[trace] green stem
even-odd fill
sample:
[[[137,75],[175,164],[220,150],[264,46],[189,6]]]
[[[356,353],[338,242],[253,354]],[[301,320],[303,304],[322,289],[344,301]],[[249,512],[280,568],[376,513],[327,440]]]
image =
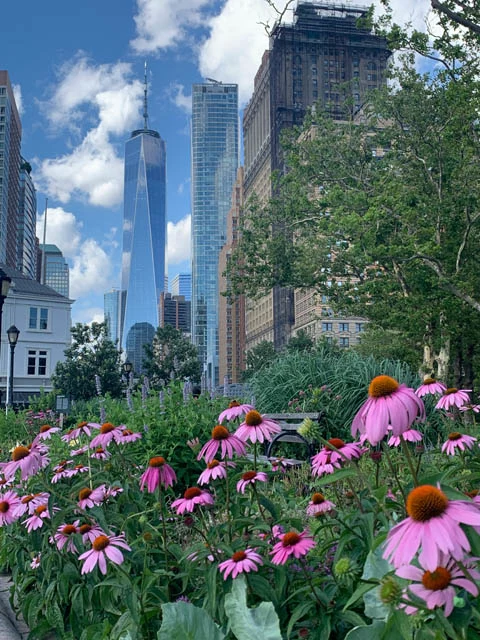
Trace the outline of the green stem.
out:
[[[352,482],[351,478],[347,478],[347,483],[349,486],[361,513],[365,513],[359,497]]]
[[[408,445],[406,441],[403,437],[403,434],[401,434],[400,437],[402,449],[407,460],[408,465],[411,473],[413,481],[415,486],[418,486],[418,481],[416,471],[414,466],[413,461]]]
[[[161,510],[163,547],[164,553],[165,569],[167,573],[169,569],[168,566],[168,553],[167,540],[166,517],[166,512],[165,508],[164,495],[162,489],[162,485],[159,481],[158,487],[158,491],[159,499]],[[168,599],[170,602],[170,580],[167,580],[167,593]]]
[[[304,561],[302,561],[301,564],[304,574],[309,585],[315,600],[316,600],[317,606],[317,610],[323,608],[323,604],[319,598],[316,592],[311,576],[306,569]]]
[[[225,478],[226,488],[225,500],[226,500],[227,524],[228,537],[230,544],[232,540],[232,524],[231,520],[230,499],[229,481],[228,468],[228,463],[229,462],[225,461],[225,468],[226,474]]]
[[[259,497],[255,483],[252,483],[252,488],[256,498],[259,509],[259,511],[263,519],[267,525],[269,525],[263,508],[260,502]]]
[[[392,462],[388,448],[388,446],[382,441],[382,447],[384,451],[387,461],[389,467],[394,477],[402,495],[405,505],[406,503],[406,495],[398,477],[398,475]]]

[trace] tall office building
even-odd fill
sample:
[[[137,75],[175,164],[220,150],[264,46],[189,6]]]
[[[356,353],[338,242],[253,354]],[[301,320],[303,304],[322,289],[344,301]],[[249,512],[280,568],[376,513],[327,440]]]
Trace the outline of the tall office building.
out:
[[[104,294],[104,320],[106,324],[108,338],[120,349],[121,323],[122,301],[123,297],[122,295],[122,291],[118,289],[113,288]]]
[[[226,220],[231,202],[231,191],[236,178],[238,163],[238,85],[212,82],[193,85],[192,98],[192,309],[192,341],[197,346],[199,357],[209,384],[217,385],[219,380],[218,365],[219,340],[218,335],[218,260],[220,251],[226,240]]]
[[[183,332],[186,336],[190,336],[191,332],[191,302],[181,295],[176,295],[166,292],[161,295],[160,304],[160,326],[170,325]]]
[[[281,143],[281,132],[286,128],[302,124],[308,107],[316,103],[335,119],[345,119],[348,109],[352,114],[359,110],[367,93],[384,83],[384,73],[390,53],[385,39],[370,32],[368,28],[359,26],[358,20],[366,15],[367,9],[353,5],[311,2],[298,2],[292,24],[277,24],[273,30],[268,51],[264,55],[255,79],[253,96],[245,110],[243,120],[245,155],[245,200],[255,192],[262,203],[272,196],[271,183],[271,172],[284,170]],[[247,307],[247,350],[263,339],[273,340],[277,349],[283,347],[288,340],[294,321],[294,290],[276,287],[271,294]]]
[[[152,342],[154,333],[159,324],[159,300],[165,286],[166,206],[166,146],[158,132],[148,128],[147,93],[147,84],[145,75],[144,104],[144,128],[133,131],[125,146],[124,203],[122,273],[122,289],[125,293],[125,304],[122,326],[122,347],[125,351],[127,359],[132,362],[135,372],[141,373],[144,356],[144,345]]]
[[[192,278],[191,273],[181,273],[175,275],[172,280],[171,286],[171,290],[172,296],[184,296],[185,300],[190,301],[191,299],[192,282]]]
[[[40,273],[37,273],[37,280],[53,289],[58,293],[68,298],[69,296],[69,266],[62,253],[56,245],[50,244],[40,244],[39,247],[42,254],[41,259],[41,268]]]
[[[20,164],[21,124],[8,72],[0,69],[0,261],[14,268],[17,263],[16,247],[17,243],[17,224],[19,200],[19,176]]]
[[[27,161],[22,158],[21,161],[19,178],[20,182],[19,187],[19,201],[17,223],[16,264],[16,268],[31,278],[36,280],[37,263],[36,222],[37,201],[35,188],[31,176],[31,166]]]

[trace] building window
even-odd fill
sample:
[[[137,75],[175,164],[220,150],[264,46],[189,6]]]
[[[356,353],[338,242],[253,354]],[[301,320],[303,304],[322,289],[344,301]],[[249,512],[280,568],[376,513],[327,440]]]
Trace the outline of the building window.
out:
[[[333,329],[333,324],[330,322],[322,322],[322,332],[332,331]]]
[[[47,350],[28,350],[27,365],[27,375],[32,376],[47,376]]]
[[[339,323],[339,331],[342,332],[348,332],[349,330],[349,323]]]
[[[349,346],[349,338],[347,337],[340,337],[339,340],[339,346],[342,348],[348,348]]]
[[[356,333],[360,333],[364,331],[364,324],[362,323],[355,323],[355,327]]]
[[[43,331],[48,330],[48,309],[44,308],[30,307],[29,314],[29,329],[39,330]]]

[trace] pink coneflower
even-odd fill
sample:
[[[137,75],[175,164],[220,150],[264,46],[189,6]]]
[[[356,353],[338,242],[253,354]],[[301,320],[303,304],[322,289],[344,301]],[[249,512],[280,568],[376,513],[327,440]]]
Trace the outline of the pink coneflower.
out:
[[[199,460],[203,457],[207,463],[213,460],[219,448],[221,447],[221,457],[224,458],[226,457],[233,458],[234,453],[240,456],[245,454],[245,443],[235,435],[230,433],[227,428],[222,425],[218,425],[213,428],[211,440],[210,440],[202,447],[196,459]]]
[[[72,440],[76,440],[80,435],[84,434],[90,438],[91,432],[90,425],[86,422],[80,422],[76,428],[69,430],[66,434],[62,436],[62,440],[66,442],[70,442]],[[92,423],[98,428],[102,426],[95,423]]]
[[[31,569],[36,569],[40,566],[41,560],[41,553],[39,553],[35,556],[34,556],[32,560],[30,565]]]
[[[312,466],[318,466],[327,464],[334,464],[337,462],[344,462],[346,458],[349,460],[361,458],[363,451],[359,443],[345,443],[341,438],[333,438],[328,440],[329,444],[324,447],[319,453],[312,457]]]
[[[307,515],[312,516],[316,516],[317,514],[321,514],[326,513],[335,509],[336,505],[330,501],[325,498],[323,494],[319,493],[314,493],[311,500],[308,505],[306,511]]]
[[[243,473],[241,478],[238,482],[236,486],[237,492],[244,494],[245,490],[248,485],[253,485],[257,482],[267,482],[268,478],[266,473],[262,472],[248,471]]]
[[[280,471],[282,473],[286,473],[289,467],[290,467],[294,464],[292,462],[282,457],[279,457],[275,459],[270,461],[272,470],[274,472]]]
[[[183,497],[174,501],[171,506],[175,510],[178,516],[186,512],[193,512],[196,506],[212,505],[214,501],[210,493],[197,487],[191,487],[186,490]]]
[[[105,495],[105,485],[103,484],[93,490],[87,487],[80,490],[78,496],[79,497],[78,506],[82,509],[91,508],[100,505],[104,501]]]
[[[221,413],[218,418],[219,423],[222,423],[224,420],[231,421],[245,414],[254,409],[253,405],[245,404],[241,404],[234,400],[230,402],[230,403],[227,409],[222,412]]]
[[[50,497],[50,494],[46,492],[39,492],[41,493],[29,494],[25,495],[20,499],[20,503],[17,507],[16,512],[16,516],[19,517],[23,516],[27,511],[29,515],[33,515],[37,507],[43,505],[47,505]]]
[[[291,532],[285,533],[280,535],[281,541],[275,544],[270,554],[273,555],[272,559],[272,563],[278,565],[285,564],[289,557],[293,555],[297,559],[305,555],[314,547],[316,543],[306,529],[301,533]]]
[[[88,542],[92,543],[97,537],[101,535],[105,535],[104,531],[96,524],[85,523],[79,526],[79,532],[82,536],[82,540],[85,545]]]
[[[69,469],[65,470],[65,476],[68,478],[74,477],[80,473],[85,473],[89,471],[89,466],[82,464],[77,464],[79,465],[75,465],[72,469]]]
[[[33,514],[22,523],[22,524],[26,525],[28,533],[29,533],[42,527],[45,519],[50,519],[50,514],[48,509],[46,505],[41,505],[36,507]]]
[[[89,446],[88,445],[84,445],[78,449],[75,449],[71,451],[71,454],[73,457],[81,455],[85,453],[89,450]]]
[[[468,394],[472,391],[470,390],[460,390],[454,387],[445,390],[444,394],[440,398],[437,403],[435,407],[437,409],[443,409],[447,410],[452,407],[456,407],[459,408],[466,404],[470,402],[470,398]]]
[[[455,455],[457,449],[463,451],[466,449],[472,449],[474,444],[477,440],[476,438],[468,435],[457,432],[453,432],[449,434],[447,439],[442,446],[441,450],[451,456]]]
[[[245,420],[238,428],[235,433],[236,436],[245,442],[249,441],[253,443],[259,442],[262,443],[266,440],[271,442],[272,436],[281,432],[281,428],[275,421],[264,418],[257,410],[251,410],[245,415]]]
[[[61,479],[68,477],[68,473],[67,466],[73,462],[73,460],[64,460],[57,465],[53,468],[54,474],[51,481],[53,483],[57,483]]]
[[[404,432],[403,432],[401,436],[391,436],[388,441],[388,446],[393,447],[393,446],[397,447],[401,445],[402,438],[408,442],[420,442],[423,438],[422,433],[414,429],[410,429]]]
[[[90,443],[90,448],[102,447],[106,448],[114,439],[117,443],[119,436],[120,438],[125,427],[126,426],[122,425],[116,427],[111,423],[107,422],[100,425],[100,431],[99,435],[95,436]],[[93,422],[89,425],[93,427]]]
[[[106,460],[111,457],[111,453],[110,453],[102,447],[97,447],[90,457],[96,459],[102,460]]]
[[[475,413],[480,413],[480,404],[475,405],[471,404],[465,404],[459,408],[461,412],[471,411]]]
[[[15,491],[10,490],[0,494],[0,526],[8,525],[11,524],[21,516],[18,513],[18,508],[21,504],[21,500]]]
[[[447,387],[444,383],[433,378],[429,377],[424,379],[422,384],[417,388],[415,392],[418,397],[422,397],[426,395],[433,394],[443,394]]]
[[[40,429],[38,434],[37,435],[34,440],[34,442],[38,442],[40,440],[51,439],[52,434],[60,431],[60,427],[53,427],[50,425],[43,425]]]
[[[24,481],[29,477],[34,475],[41,469],[49,464],[49,460],[44,456],[45,448],[36,443],[32,443],[30,448],[23,446],[18,446],[13,449],[11,462],[7,463],[3,469],[3,473],[6,479],[11,479],[19,468],[21,471],[21,480]]]
[[[388,560],[396,567],[409,563],[421,547],[419,562],[430,571],[434,571],[440,563],[441,553],[450,554],[454,559],[461,560],[466,552],[470,552],[470,544],[460,525],[464,524],[476,526],[480,526],[480,511],[474,503],[466,501],[450,501],[440,489],[429,485],[422,485],[412,490],[407,497],[406,508],[409,517],[392,528],[388,535],[383,557]]]
[[[341,468],[341,464],[338,459],[333,463],[331,458],[333,451],[331,451],[322,456],[321,459],[319,458],[320,454],[316,454],[316,455],[312,457],[312,475],[320,477],[324,475],[333,474],[335,470]]]
[[[118,444],[125,444],[134,442],[137,440],[142,438],[142,434],[137,432],[133,432],[132,430],[128,429],[123,429],[121,435],[116,440]]]
[[[72,524],[63,523],[57,530],[53,537],[50,537],[50,542],[53,543],[55,542],[58,549],[61,550],[67,544],[67,551],[74,553],[78,552],[72,536],[79,532],[79,520],[77,520]]]
[[[381,375],[374,378],[369,385],[369,398],[360,409],[355,416],[352,423],[352,434],[355,438],[357,432],[366,434],[369,442],[373,445],[378,444],[385,436],[390,425],[394,436],[398,436],[409,429],[415,420],[425,421],[425,409],[422,401],[412,389],[403,384],[399,384],[393,377]]]
[[[259,554],[250,548],[248,548],[243,551],[237,551],[227,560],[219,564],[218,569],[223,575],[225,581],[230,574],[234,580],[241,573],[253,571],[258,571],[258,566],[263,564],[263,560]]]
[[[201,473],[198,479],[198,484],[202,485],[210,483],[212,480],[221,479],[225,479],[227,476],[227,471],[226,466],[235,467],[235,464],[231,462],[221,462],[215,459],[207,464],[207,468]]]
[[[472,596],[477,597],[479,591],[475,583],[466,577],[464,572],[456,563],[454,559],[441,555],[439,564],[435,569],[429,570],[424,565],[420,568],[412,565],[406,565],[397,569],[396,574],[400,577],[415,582],[407,587],[415,596],[425,601],[427,608],[431,610],[437,607],[444,607],[444,614],[447,618],[454,610],[454,599],[457,595],[455,587],[468,591]],[[461,561],[471,578],[475,580],[480,580],[480,574],[475,568],[474,557]],[[406,614],[413,614],[417,612],[417,607],[413,604],[405,607]]]
[[[164,488],[171,486],[176,482],[176,475],[173,469],[166,462],[164,458],[160,456],[157,456],[150,459],[149,466],[140,479],[140,490],[143,491],[146,484],[149,493],[153,493],[160,484]]]
[[[79,560],[85,560],[81,570],[81,575],[93,571],[97,563],[102,574],[105,575],[107,571],[107,558],[115,564],[119,565],[123,563],[124,559],[123,555],[118,547],[130,551],[132,550],[125,541],[125,533],[118,536],[99,535],[92,543],[92,549],[79,556]]]
[[[123,488],[119,486],[110,486],[105,489],[105,493],[104,498],[106,500],[109,498],[118,496],[119,494],[123,493]]]

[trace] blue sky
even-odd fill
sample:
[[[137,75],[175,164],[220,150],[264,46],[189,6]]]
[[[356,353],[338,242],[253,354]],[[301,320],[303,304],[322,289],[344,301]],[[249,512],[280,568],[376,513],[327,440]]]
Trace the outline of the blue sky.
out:
[[[103,315],[103,293],[120,282],[124,144],[132,130],[142,125],[143,70],[144,60],[148,63],[149,101],[149,123],[167,142],[167,213],[169,236],[168,264],[170,276],[190,269],[190,105],[191,84],[209,77],[226,82],[238,82],[241,106],[249,100],[253,86],[253,78],[268,42],[263,23],[273,24],[276,12],[263,0],[84,0],[81,4],[61,0],[24,0],[20,3],[3,2],[0,29],[0,69],[8,69],[20,105],[22,125],[22,154],[31,162],[37,191],[40,233],[45,200],[48,196],[48,220],[47,241],[57,244],[69,261],[71,268],[71,296],[76,299],[72,311],[73,321],[101,320]],[[418,28],[423,22],[428,0],[394,0],[403,21],[411,19]]]

